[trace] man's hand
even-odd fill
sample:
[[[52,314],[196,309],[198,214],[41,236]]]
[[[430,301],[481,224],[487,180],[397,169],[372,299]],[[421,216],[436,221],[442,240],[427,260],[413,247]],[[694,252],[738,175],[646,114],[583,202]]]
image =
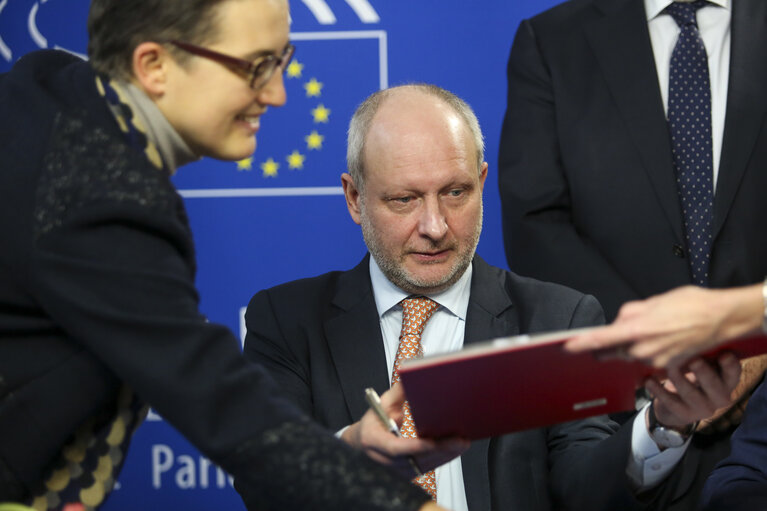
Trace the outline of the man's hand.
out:
[[[681,428],[714,415],[719,410],[733,405],[734,390],[740,380],[741,366],[736,357],[731,354],[725,354],[718,359],[719,371],[703,360],[698,358],[689,364],[690,373],[684,374],[677,368],[669,368],[668,378],[663,384],[653,379],[646,381],[646,388],[654,397],[653,406],[656,418],[660,424],[673,428]]]
[[[640,301],[628,302],[621,307],[617,318],[611,325],[597,329],[577,337],[566,344],[566,349],[573,351],[619,348],[631,356],[648,362],[657,367],[670,367],[679,366],[695,355],[705,351],[727,340],[746,334],[759,328],[763,318],[763,303],[761,284],[725,290],[713,290],[690,286],[683,287]]]
[[[368,410],[361,420],[348,427],[340,437],[352,446],[365,452],[368,456],[382,464],[390,466],[409,479],[416,476],[407,456],[413,456],[421,470],[425,472],[443,464],[458,456],[468,448],[470,443],[464,439],[455,438],[440,440],[398,438],[386,429],[372,410]],[[403,418],[402,407],[405,401],[405,395],[401,384],[396,384],[381,396],[381,403],[388,415],[400,425]]]

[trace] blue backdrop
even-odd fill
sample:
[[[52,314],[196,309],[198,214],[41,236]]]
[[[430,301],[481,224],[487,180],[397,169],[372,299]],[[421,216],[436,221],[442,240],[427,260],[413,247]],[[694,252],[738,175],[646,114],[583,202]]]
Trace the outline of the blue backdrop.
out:
[[[506,267],[503,249],[497,181],[497,158],[500,129],[505,107],[506,78],[505,67],[512,38],[521,19],[540,12],[560,0],[292,0],[291,37],[298,50],[286,79],[288,105],[270,111],[263,120],[255,156],[237,163],[203,160],[182,169],[174,179],[186,202],[198,251],[198,285],[202,298],[202,311],[213,321],[227,325],[241,338],[243,309],[256,291],[285,281],[354,266],[366,252],[358,227],[349,218],[340,189],[340,175],[345,169],[345,130],[353,109],[367,95],[382,87],[415,81],[435,83],[458,94],[474,107],[486,137],[486,158],[491,168],[484,192],[485,224],[478,251],[490,264]],[[225,474],[207,461],[161,418],[153,415],[137,432],[117,489],[103,509],[115,511],[182,509],[189,510],[239,510],[244,509]],[[6,70],[23,54],[41,48],[60,48],[82,55],[86,53],[88,0],[0,0],[0,73]]]

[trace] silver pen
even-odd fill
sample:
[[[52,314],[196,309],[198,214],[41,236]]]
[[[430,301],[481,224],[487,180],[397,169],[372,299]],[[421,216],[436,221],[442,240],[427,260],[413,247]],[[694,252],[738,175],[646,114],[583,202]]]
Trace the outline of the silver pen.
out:
[[[376,391],[372,388],[365,388],[365,397],[370,407],[376,414],[386,429],[396,436],[401,438],[401,434],[396,423],[392,418],[388,416],[381,403],[380,398]],[[414,457],[412,456],[408,456],[408,461],[418,477],[422,476],[423,474]]]

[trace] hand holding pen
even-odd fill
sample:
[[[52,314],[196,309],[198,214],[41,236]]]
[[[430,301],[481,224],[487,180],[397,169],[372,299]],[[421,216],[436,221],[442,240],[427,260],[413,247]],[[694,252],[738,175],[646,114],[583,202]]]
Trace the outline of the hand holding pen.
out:
[[[376,413],[383,425],[387,428],[389,432],[393,434],[397,437],[401,437],[401,434],[396,422],[392,418],[388,416],[381,403],[380,398],[377,393],[373,388],[365,388],[365,397],[371,409]],[[418,476],[424,475],[412,454],[406,457],[407,458],[417,477]]]
[[[397,384],[380,397],[381,409],[387,417],[386,426],[383,426],[382,418],[371,407],[359,421],[346,428],[341,437],[344,441],[363,451],[371,458],[398,471],[402,476],[410,479],[418,475],[414,470],[427,471],[445,463],[459,455],[469,447],[469,441],[455,438],[441,440],[402,438],[394,435],[388,418],[392,419],[395,429],[403,416],[402,409],[405,399],[405,395],[401,385]],[[410,457],[414,458],[415,468],[409,460]]]

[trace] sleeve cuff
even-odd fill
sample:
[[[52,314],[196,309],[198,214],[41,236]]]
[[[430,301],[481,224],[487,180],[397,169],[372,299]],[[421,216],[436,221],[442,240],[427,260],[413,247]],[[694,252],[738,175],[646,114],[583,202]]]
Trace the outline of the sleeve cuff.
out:
[[[657,485],[669,475],[684,455],[689,445],[692,435],[687,440],[684,445],[674,448],[667,448],[661,451],[650,435],[645,422],[645,417],[649,403],[638,412],[634,419],[632,430],[631,454],[627,468],[627,475],[638,491],[645,491]]]
[[[339,439],[339,440],[341,439],[343,434],[350,426],[351,425],[349,425],[335,432],[335,437]]]

